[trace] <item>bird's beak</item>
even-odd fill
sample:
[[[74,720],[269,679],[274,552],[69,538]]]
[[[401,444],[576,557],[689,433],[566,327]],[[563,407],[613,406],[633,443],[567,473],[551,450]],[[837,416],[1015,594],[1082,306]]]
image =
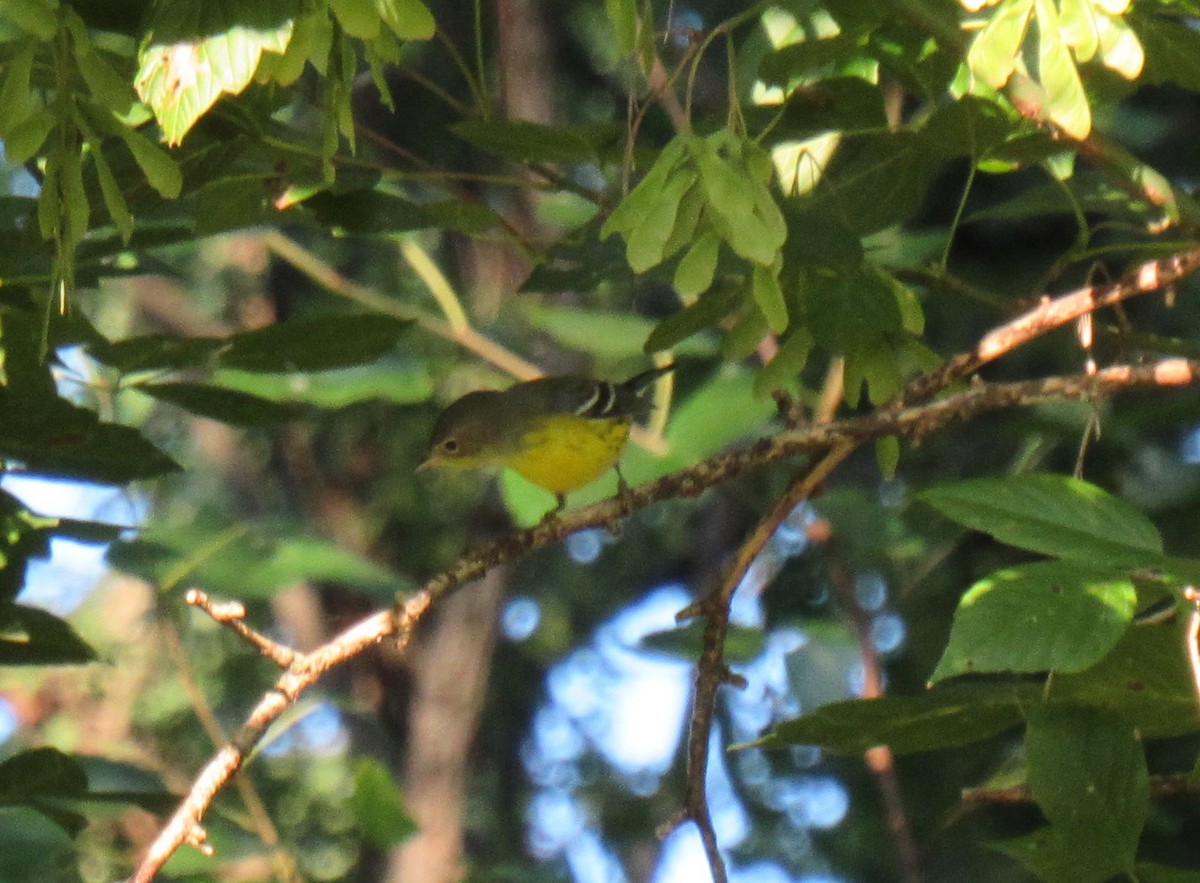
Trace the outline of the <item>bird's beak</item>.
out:
[[[427,459],[415,467],[414,472],[424,472],[442,465],[440,460],[436,454],[431,454]]]

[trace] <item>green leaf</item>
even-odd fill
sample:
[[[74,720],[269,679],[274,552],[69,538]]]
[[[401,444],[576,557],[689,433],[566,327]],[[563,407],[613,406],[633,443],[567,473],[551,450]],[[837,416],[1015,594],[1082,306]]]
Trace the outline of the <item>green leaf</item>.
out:
[[[88,780],[85,772],[73,758],[52,747],[45,747],[21,751],[0,763],[0,804],[24,803],[36,798],[75,797],[83,795],[88,789]]]
[[[991,534],[998,541],[1039,553],[1087,563],[1144,563],[1162,552],[1162,539],[1149,519],[1128,504],[1084,480],[1044,473],[1002,478],[984,478],[956,482],[929,489],[917,497],[962,526]]]
[[[683,169],[672,174],[649,209],[635,224],[626,237],[628,263],[635,273],[643,273],[663,261],[666,256],[666,245],[675,227],[681,202],[685,194],[695,184],[696,176],[691,170]]]
[[[808,39],[786,45],[765,56],[760,64],[759,76],[766,84],[787,87],[796,80],[827,71],[830,67],[847,63],[861,58],[865,55],[866,40],[864,34],[856,32],[843,33],[820,39]]]
[[[272,426],[298,417],[297,409],[244,392],[206,384],[178,382],[145,384],[137,388],[157,399],[175,405],[195,415],[209,418],[234,425],[254,427]]]
[[[100,482],[120,483],[157,476],[180,469],[174,461],[155,447],[131,427],[100,422],[95,412],[74,406],[52,395],[45,397],[16,397],[0,389],[0,457],[15,459],[23,463],[28,470]]]
[[[736,165],[719,154],[717,147],[733,136],[721,131],[708,138],[689,140],[688,147],[703,187],[712,222],[716,230],[736,254],[758,265],[772,266],[786,236],[786,226],[772,197],[762,182],[756,179],[744,165]]]
[[[751,303],[750,308],[744,311],[728,329],[722,339],[720,350],[722,356],[726,361],[735,362],[750,356],[769,333],[770,329],[764,316],[757,306]]]
[[[1134,5],[1126,19],[1134,28],[1145,50],[1146,64],[1142,80],[1149,84],[1174,83],[1190,91],[1200,91],[1200,34],[1184,21],[1154,14],[1144,14]]]
[[[436,27],[435,20],[426,5],[419,0],[376,0],[378,11],[383,21],[400,40],[428,40],[434,35]]]
[[[547,334],[564,347],[586,353],[611,361],[630,359],[642,355],[642,345],[653,328],[651,321],[635,315],[563,306],[537,305],[524,308],[522,314],[532,327]]]
[[[842,140],[815,192],[802,200],[801,206],[810,211],[824,211],[837,218],[839,224],[859,235],[873,233],[906,220],[921,207],[938,157],[928,146],[920,134],[909,132],[888,132],[848,136]]]
[[[686,157],[691,136],[680,136],[674,138],[665,146],[643,178],[612,212],[600,229],[600,238],[604,239],[617,231],[627,238],[631,232],[658,203],[663,189],[674,171]]]
[[[605,0],[605,8],[607,16],[614,27],[620,49],[623,54],[628,55],[632,53],[636,45],[638,26],[638,14],[636,0]]]
[[[226,344],[225,339],[209,337],[183,337],[165,334],[156,334],[133,337],[110,343],[105,342],[89,345],[88,350],[95,359],[123,373],[203,366],[214,361],[216,355]]]
[[[1126,190],[1115,186],[1111,179],[1102,173],[1084,172],[1072,176],[1069,182],[1046,181],[1024,189],[995,204],[973,211],[966,216],[965,222],[995,221],[1016,222],[1058,214],[1073,216],[1077,210],[1097,214],[1137,224],[1146,224],[1161,215],[1161,209],[1145,200],[1134,197]]]
[[[92,95],[100,105],[119,115],[126,115],[132,107],[134,96],[132,87],[127,78],[117,73],[91,42],[83,20],[73,12],[67,16],[67,23],[71,33],[73,53],[77,68]]]
[[[58,28],[58,4],[40,0],[11,0],[0,7],[0,17],[13,23],[19,28],[43,41],[50,41],[55,35]]]
[[[900,439],[896,436],[887,436],[877,440],[875,445],[876,461],[881,474],[885,480],[891,480],[895,478],[901,453]]]
[[[1099,34],[1097,28],[1097,12],[1087,0],[1059,0],[1059,29],[1063,40],[1072,50],[1074,56],[1079,63],[1084,63],[1092,59],[1099,47]]]
[[[63,232],[65,240],[73,247],[82,241],[88,229],[90,213],[90,206],[83,181],[81,156],[77,153],[72,151],[63,157],[58,183],[61,206],[65,210]]]
[[[755,395],[761,397],[769,395],[777,390],[796,392],[799,388],[799,377],[816,342],[810,332],[805,327],[795,327],[784,339],[774,357],[760,369],[756,378],[754,388]]]
[[[90,139],[89,144],[91,157],[95,167],[105,206],[124,244],[128,243],[134,231],[134,221],[121,188],[98,142]]]
[[[1113,869],[1109,858],[1104,850],[1094,851],[1081,843],[1069,841],[1056,827],[1048,826],[1039,829],[1027,835],[990,843],[991,847],[1022,863],[1040,880],[1050,883],[1103,883],[1113,878]]]
[[[1046,91],[1048,116],[1069,135],[1078,139],[1086,138],[1091,129],[1091,111],[1077,68],[1068,48],[1060,36],[1057,12],[1051,0],[1035,0],[1038,25],[1038,70],[1040,83]]]
[[[23,164],[31,159],[39,151],[58,121],[50,111],[40,110],[33,113],[15,126],[4,142],[6,160],[14,165]]]
[[[300,533],[284,533],[281,525],[221,524],[202,518],[203,523],[158,526],[142,531],[136,539],[115,543],[109,549],[108,560],[113,566],[142,578],[164,590],[174,590],[191,583],[199,583],[212,590],[246,598],[268,598],[281,589],[305,580],[329,581],[358,589],[376,598],[388,599],[408,587],[406,582],[386,568],[341,549],[324,540]]]
[[[712,226],[706,222],[702,224],[702,216],[705,204],[703,189],[697,183],[688,188],[681,199],[677,210],[675,224],[663,247],[663,255],[664,259],[674,255],[697,238],[697,230],[709,232]]]
[[[117,125],[112,129],[125,143],[149,183],[163,198],[173,199],[179,196],[182,188],[182,175],[177,163],[169,154],[140,132],[122,125]]]
[[[30,79],[32,67],[37,49],[36,44],[31,41],[20,48],[9,60],[4,68],[3,79],[0,83],[0,137],[7,141],[12,136],[14,128],[29,117],[35,109]],[[6,153],[11,159],[11,148],[5,143]]]
[[[406,811],[401,793],[389,770],[376,760],[367,758],[357,762],[354,778],[354,792],[350,799],[350,807],[368,841],[378,847],[387,848],[399,844],[418,831],[418,827]]]
[[[400,196],[373,190],[357,190],[336,194],[325,191],[315,194],[304,201],[303,207],[312,212],[321,225],[347,232],[362,234],[393,233],[424,229],[436,225],[424,208]]]
[[[245,393],[261,401],[297,405],[308,405],[326,409],[340,409],[360,402],[381,401],[404,405],[427,401],[432,394],[432,380],[425,365],[407,364],[386,360],[376,363],[309,373],[275,374],[222,369],[214,374],[212,380],[216,386]]]
[[[751,289],[755,301],[774,333],[782,333],[788,326],[788,310],[778,276],[772,267],[755,264],[752,271]]]
[[[1131,725],[1120,718],[1092,709],[1062,707],[1043,709],[1030,718],[1025,741],[1029,786],[1044,815],[1070,848],[1091,854],[1091,858],[1111,873],[1133,870],[1137,847],[1148,808],[1149,782],[1143,748]]]
[[[1056,675],[1052,681],[1051,700],[1058,703],[1085,705],[1107,710],[1130,722],[1147,738],[1162,738],[1200,731],[1200,715],[1188,663],[1180,649],[1184,641],[1182,623],[1129,628],[1116,646],[1100,663],[1081,673]]]
[[[313,371],[350,366],[372,361],[392,351],[403,332],[413,323],[375,314],[337,314],[325,316],[303,316],[259,329],[232,335],[220,356],[221,366],[259,372]]]
[[[1036,688],[999,685],[965,685],[934,689],[915,697],[888,696],[867,700],[851,700],[826,704],[799,718],[781,723],[756,744],[769,748],[798,744],[816,744],[834,753],[857,755],[876,745],[887,745],[898,755],[960,746],[988,738],[1016,725],[1022,720],[1021,703],[1036,696]]]
[[[1015,67],[1018,53],[1023,42],[1035,0],[1005,0],[996,7],[988,23],[972,42],[967,59],[970,70],[993,89],[1000,89],[1007,82]]]
[[[674,275],[673,284],[680,297],[690,300],[701,294],[711,286],[716,269],[720,245],[720,239],[714,231],[707,231],[695,240],[679,262]]]
[[[519,163],[545,163],[562,164],[593,163],[597,161],[597,151],[593,139],[597,131],[583,127],[553,126],[524,121],[488,120],[479,119],[461,122],[450,127],[451,132],[478,148]]]
[[[1096,18],[1100,47],[1101,60],[1105,66],[1130,81],[1137,80],[1143,71],[1146,61],[1145,50],[1132,28],[1119,16],[1102,14]]]
[[[734,310],[746,302],[746,296],[740,286],[723,283],[709,288],[693,303],[667,317],[654,327],[646,339],[643,349],[645,353],[649,354],[674,348],[692,336],[714,328]],[[705,347],[701,344],[693,344],[694,348],[702,353],[710,351],[712,347]]]
[[[301,10],[298,0],[260,0],[247,4],[214,3],[207,0],[162,0],[154,5],[149,34],[138,54],[139,69],[134,84],[139,97],[153,110],[168,145],[177,145],[192,126],[223,93],[238,94],[250,83],[263,52],[284,53],[291,36],[293,21]],[[336,9],[348,3],[365,6],[377,32],[380,19],[371,0],[339,0]]]
[[[884,129],[887,125],[887,116],[884,106],[883,93],[874,85],[855,75],[828,78],[792,92],[788,98],[779,131],[780,136],[795,141],[802,141],[827,132],[861,132]]]
[[[200,186],[196,191],[195,224],[196,235],[201,237],[231,230],[269,223],[277,219],[278,213],[270,199],[271,185],[261,174],[255,173],[215,180]]]
[[[946,158],[963,155],[978,162],[999,147],[1011,136],[1022,129],[1021,123],[1010,118],[1000,106],[991,101],[973,95],[966,95],[957,101],[943,105],[932,113],[919,132],[929,149]]]
[[[70,832],[62,825],[50,820],[46,814],[30,807],[0,807],[0,878],[6,881],[49,880],[62,880],[64,868],[75,868],[79,859],[78,850],[72,842]]]
[[[805,323],[823,346],[842,355],[861,354],[873,348],[887,347],[889,352],[894,350],[888,339],[904,330],[904,316],[892,287],[884,278],[862,266],[850,268],[820,268],[801,277],[800,292]]]
[[[374,40],[379,36],[382,18],[374,0],[329,0],[329,5],[338,23],[349,36],[364,40]]]
[[[17,604],[0,604],[0,665],[48,665],[79,664],[93,661],[97,654],[75,631],[67,622],[40,609]]]
[[[974,584],[958,603],[947,647],[931,678],[934,682],[957,675],[1003,672],[1080,672],[1104,658],[1126,631],[1136,610],[1137,598],[1133,582],[1124,572],[1086,566],[1080,563],[1051,561],[1000,570]]]

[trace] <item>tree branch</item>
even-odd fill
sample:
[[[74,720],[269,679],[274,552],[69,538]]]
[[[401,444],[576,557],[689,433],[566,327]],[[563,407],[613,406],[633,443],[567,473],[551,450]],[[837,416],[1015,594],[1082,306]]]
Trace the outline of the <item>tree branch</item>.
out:
[[[861,693],[863,699],[882,697],[885,692],[883,669],[878,651],[871,637],[871,621],[856,597],[854,575],[830,524],[812,532],[820,537],[834,594],[843,612],[849,620],[859,646],[864,675]],[[867,749],[864,760],[876,780],[884,808],[887,825],[899,860],[901,879],[906,883],[922,883],[920,857],[911,832],[899,787],[892,750],[886,744]]]
[[[1044,297],[1036,306],[984,335],[973,349],[952,357],[936,371],[918,378],[907,386],[898,399],[905,404],[911,404],[928,398],[957,381],[969,376],[983,366],[1048,331],[1066,324],[1084,315],[1139,295],[1150,293],[1171,285],[1200,268],[1200,246],[1164,259],[1148,261],[1111,283],[1085,286],[1054,298]]]
[[[691,612],[727,619],[728,602],[745,569],[779,522],[862,442],[889,435],[920,437],[950,424],[1001,408],[1031,405],[1058,399],[1078,399],[1132,389],[1193,384],[1200,375],[1200,360],[1173,358],[1142,366],[1115,365],[1090,376],[1084,374],[1005,384],[978,384],[961,393],[919,406],[893,407],[867,415],[767,436],[746,448],[716,456],[557,519],[507,535],[464,555],[453,567],[436,576],[393,609],[377,611],[310,653],[296,652],[273,688],[260,699],[231,743],[222,748],[197,777],[190,792],[151,847],[130,881],[148,883],[181,843],[204,844],[205,834],[198,822],[212,799],[240,766],[273,721],[324,673],[389,636],[405,647],[417,622],[438,598],[500,564],[556,542],[581,529],[607,525],[636,510],[668,498],[693,497],[720,482],[763,465],[805,454],[818,456],[758,526],[707,607]],[[711,717],[716,688],[726,677],[721,645],[714,640],[724,630],[710,618],[713,643],[707,637],[701,665],[711,675],[695,704]],[[698,774],[702,765],[692,758],[692,767]]]

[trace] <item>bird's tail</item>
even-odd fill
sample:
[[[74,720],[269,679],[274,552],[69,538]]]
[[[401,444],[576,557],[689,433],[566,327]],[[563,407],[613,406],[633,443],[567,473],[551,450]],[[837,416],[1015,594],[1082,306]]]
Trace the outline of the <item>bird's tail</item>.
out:
[[[652,368],[613,386],[613,400],[617,410],[639,420],[648,416],[653,408],[652,400],[648,394],[653,383],[660,377],[673,371],[675,367],[673,363],[668,365]]]
[[[666,365],[652,368],[638,374],[618,384],[619,388],[639,396],[655,381],[660,377],[675,370],[675,363]]]

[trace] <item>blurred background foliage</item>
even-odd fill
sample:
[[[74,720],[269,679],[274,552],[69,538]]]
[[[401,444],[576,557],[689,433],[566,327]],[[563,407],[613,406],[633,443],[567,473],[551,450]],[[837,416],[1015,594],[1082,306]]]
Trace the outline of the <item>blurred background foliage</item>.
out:
[[[1037,299],[1195,244],[1200,5],[1186,0],[1058,0],[718,3],[354,0],[0,1],[0,334],[4,373],[0,394],[0,880],[111,880],[125,876],[197,771],[276,675],[270,664],[182,601],[188,586],[246,602],[250,623],[305,650],[452,563],[469,545],[538,519],[554,500],[512,475],[414,474],[438,409],[462,393],[544,371],[624,378],[668,350],[677,362],[667,421],[628,449],[624,474],[640,483],[782,427],[771,392],[786,391],[803,412],[861,413]],[[674,613],[714,586],[746,531],[787,485],[796,465],[779,463],[684,500],[666,500],[633,515],[617,534],[590,530],[493,572],[440,605],[404,657],[384,645],[330,674],[283,721],[206,816],[214,856],[183,847],[163,879],[443,881],[464,868],[469,880],[703,880],[708,871],[692,829],[655,837],[682,804],[684,730],[698,629],[675,630]],[[902,754],[895,769],[920,876],[898,858],[895,814],[859,755],[828,753],[780,730],[780,745],[724,750],[863,689],[863,653],[834,566],[848,574],[857,617],[895,695],[919,695],[944,653],[959,596],[976,581],[1031,557],[963,527],[914,492],[958,478],[1075,471],[1150,516],[1168,552],[1185,557],[1200,539],[1200,400],[1190,389],[989,414],[913,443],[861,450],[773,538],[737,592],[727,656],[749,687],[722,690],[708,790],[734,881],[1106,879],[1114,868],[1050,868],[1011,844],[1038,831],[1053,807],[964,804],[963,787],[1025,781],[1018,716],[963,746]],[[1188,282],[1095,317],[1098,362],[1197,352],[1200,317]],[[1198,880],[1195,798],[1176,797],[1117,827],[1141,835],[1139,880]],[[985,371],[994,381],[1080,372],[1088,355],[1067,328],[1047,335]],[[1171,706],[1170,737],[1146,743],[1151,773],[1190,771],[1196,759],[1195,713]],[[1184,665],[1176,624],[1154,633],[1172,674]],[[571,496],[573,507],[613,494],[608,478]],[[961,715],[984,713],[969,694]]]

